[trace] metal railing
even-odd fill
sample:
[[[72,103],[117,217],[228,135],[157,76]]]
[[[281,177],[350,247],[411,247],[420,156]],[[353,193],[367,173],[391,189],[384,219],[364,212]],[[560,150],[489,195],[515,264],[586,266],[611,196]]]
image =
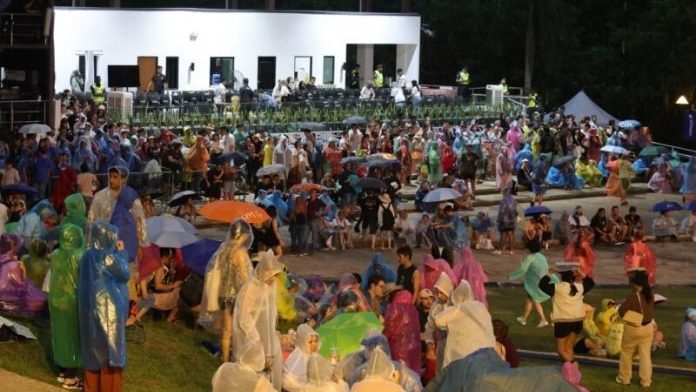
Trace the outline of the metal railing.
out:
[[[44,100],[13,100],[11,101],[0,101],[0,129],[5,130],[14,130],[25,124],[34,123],[47,123],[48,109],[48,101]]]
[[[651,143],[658,146],[662,146],[668,148],[668,149],[676,151],[679,156],[680,159],[687,159],[693,156],[696,156],[696,150],[694,150],[678,146],[663,143],[657,142],[653,142]]]

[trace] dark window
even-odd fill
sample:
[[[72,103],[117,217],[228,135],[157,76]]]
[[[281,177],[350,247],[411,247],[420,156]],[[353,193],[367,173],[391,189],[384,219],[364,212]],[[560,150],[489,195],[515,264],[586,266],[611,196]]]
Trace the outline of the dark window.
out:
[[[334,56],[323,56],[323,84],[334,84],[334,74],[335,60]]]
[[[174,90],[178,89],[179,71],[179,57],[166,57],[166,66],[165,73],[167,81],[168,88]]]
[[[213,82],[213,75],[219,75],[220,79],[226,81],[233,88],[232,84],[234,83],[234,57],[210,57],[210,76],[209,81],[212,86]]]
[[[258,57],[257,80],[257,89],[273,89],[276,83],[276,57]]]

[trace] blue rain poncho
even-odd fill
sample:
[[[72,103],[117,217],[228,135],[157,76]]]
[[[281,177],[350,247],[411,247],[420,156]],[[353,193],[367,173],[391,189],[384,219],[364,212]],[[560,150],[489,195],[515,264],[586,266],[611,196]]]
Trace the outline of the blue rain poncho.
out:
[[[367,290],[369,283],[368,283],[371,276],[378,274],[382,276],[388,282],[392,282],[392,283],[396,281],[396,273],[392,267],[387,263],[383,255],[379,252],[374,254],[374,255],[370,263],[362,275],[362,286],[363,290]]]
[[[103,221],[97,221],[90,226],[89,243],[80,263],[78,282],[78,308],[81,349],[85,369],[95,371],[108,366],[122,368],[126,366],[125,324],[129,309],[127,284],[130,274],[127,251],[116,250],[118,239],[118,228]]]
[[[683,182],[679,192],[682,194],[696,194],[696,156],[690,157],[688,162],[685,166],[683,170]]]
[[[47,231],[43,222],[48,218],[57,215],[51,203],[46,199],[45,199],[38,202],[32,209],[22,216],[17,225],[15,234],[21,237],[25,244],[30,244],[33,240],[43,238]]]
[[[117,200],[109,223],[117,227],[118,231],[119,239],[123,241],[130,260],[133,261],[137,259],[138,243],[138,231],[136,221],[131,212],[135,202],[138,198],[138,194],[133,188],[126,186],[120,192]]]
[[[533,301],[540,303],[547,301],[550,297],[539,288],[539,280],[548,273],[549,266],[546,258],[541,252],[528,254],[523,260],[519,268],[510,273],[509,278],[512,280],[517,280],[524,277],[524,287],[526,292]],[[555,281],[555,277],[551,279]]]
[[[534,161],[534,157],[532,152],[530,143],[528,143],[524,145],[523,149],[516,153],[514,158],[515,164],[515,170],[517,171],[519,170],[521,166],[522,160],[527,159],[530,163]]]

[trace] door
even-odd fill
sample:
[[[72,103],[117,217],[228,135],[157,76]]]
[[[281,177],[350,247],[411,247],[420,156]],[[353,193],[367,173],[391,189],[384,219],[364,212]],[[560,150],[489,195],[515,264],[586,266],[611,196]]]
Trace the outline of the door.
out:
[[[149,83],[154,75],[155,75],[158,62],[158,58],[150,56],[138,56],[139,78],[139,84],[138,91],[146,91]]]
[[[299,81],[308,82],[312,74],[312,57],[308,56],[295,56],[294,61],[294,76],[295,80]]]
[[[223,80],[231,86],[233,86],[234,80],[234,57],[210,57],[210,74],[209,81],[210,85],[218,84],[215,82],[223,81]],[[212,75],[218,75],[215,77]]]
[[[257,86],[258,89],[273,89],[276,83],[276,57],[258,57],[257,78],[258,79]]]

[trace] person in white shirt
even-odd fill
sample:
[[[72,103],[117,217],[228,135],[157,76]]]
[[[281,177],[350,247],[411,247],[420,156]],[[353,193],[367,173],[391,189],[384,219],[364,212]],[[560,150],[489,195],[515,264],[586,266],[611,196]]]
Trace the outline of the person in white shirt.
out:
[[[236,142],[232,130],[226,127],[221,128],[221,132],[223,135],[222,143],[223,147],[223,154],[229,153],[235,151],[236,146]]]
[[[410,96],[412,104],[413,115],[418,116],[420,106],[421,102],[421,96],[420,87],[417,81],[413,80],[411,83],[411,87],[409,96]]]
[[[690,235],[693,242],[696,242],[696,210],[691,212],[688,216],[683,219],[681,223],[681,227],[684,233]]]
[[[220,82],[212,87],[213,90],[215,95],[214,96],[214,103],[217,104],[224,104],[226,100],[226,89],[225,82],[224,80],[220,80]]]
[[[375,98],[375,94],[374,87],[372,82],[369,82],[362,88],[359,99],[362,101],[370,101],[374,99]]]
[[[405,89],[403,88],[408,88],[408,84],[406,76],[401,68],[397,69],[397,83],[400,88]]]
[[[278,80],[278,83],[274,89],[272,95],[275,100],[277,103],[281,103],[286,97],[290,95],[290,91],[288,86],[287,81],[282,80]]]
[[[351,221],[347,219],[345,212],[343,210],[339,210],[335,219],[334,222],[338,235],[338,244],[340,250],[351,249],[353,248],[353,225]]]
[[[350,129],[348,133],[348,137],[350,146],[350,152],[354,152],[361,144],[363,138],[363,134],[359,128],[357,124],[352,124]]]

